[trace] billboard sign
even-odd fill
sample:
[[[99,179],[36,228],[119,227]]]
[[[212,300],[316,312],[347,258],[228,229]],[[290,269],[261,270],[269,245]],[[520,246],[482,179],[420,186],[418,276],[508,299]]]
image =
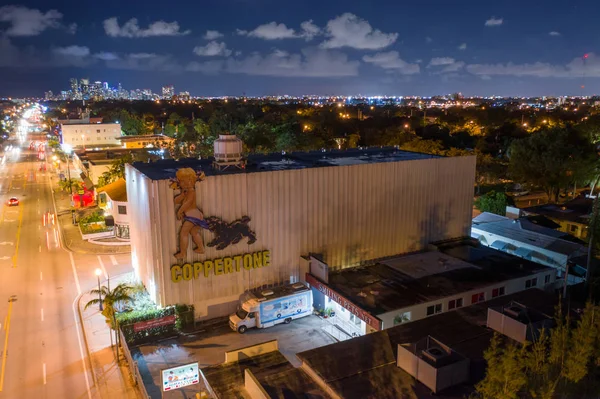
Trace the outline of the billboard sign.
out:
[[[162,390],[165,392],[174,390],[199,383],[199,375],[198,362],[194,363],[167,369],[161,371],[162,377]]]
[[[133,324],[134,332],[137,332],[156,327],[164,326],[168,325],[175,324],[176,320],[176,315],[170,315],[160,318],[158,318],[145,321],[138,322]]]

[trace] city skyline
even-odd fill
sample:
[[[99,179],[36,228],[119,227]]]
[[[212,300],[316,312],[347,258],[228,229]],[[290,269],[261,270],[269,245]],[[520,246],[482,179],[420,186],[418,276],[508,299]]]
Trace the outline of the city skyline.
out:
[[[142,9],[133,5],[121,10],[113,0],[96,6],[69,2],[53,7],[39,1],[1,7],[0,30],[0,65],[5,81],[1,96],[42,96],[45,90],[59,91],[64,81],[73,76],[97,76],[100,81],[127,82],[129,87],[143,87],[159,93],[161,87],[172,84],[198,96],[315,95],[384,95],[427,96],[456,92],[479,96],[593,95],[600,75],[600,64],[594,42],[592,17],[599,6],[584,0],[575,8],[553,0],[543,11],[528,3],[513,7],[509,4],[482,5],[469,0],[458,6],[434,0],[418,5],[401,5],[382,0],[376,4],[349,4],[340,2],[291,4],[283,6],[269,0],[254,2],[231,0],[224,3],[213,2],[204,6],[188,5],[184,8],[160,3]]]

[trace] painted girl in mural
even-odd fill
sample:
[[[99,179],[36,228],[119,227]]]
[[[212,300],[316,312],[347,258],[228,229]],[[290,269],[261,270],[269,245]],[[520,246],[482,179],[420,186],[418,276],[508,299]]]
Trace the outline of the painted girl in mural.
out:
[[[180,192],[174,199],[175,204],[181,204],[177,212],[177,219],[183,221],[179,234],[179,251],[173,256],[178,259],[184,259],[187,253],[189,238],[190,235],[196,246],[193,251],[200,254],[204,254],[204,245],[201,233],[201,228],[209,228],[202,213],[197,205],[196,198],[195,185],[198,180],[203,180],[205,174],[198,175],[194,169],[190,168],[181,168],[176,173],[176,188],[180,188]]]

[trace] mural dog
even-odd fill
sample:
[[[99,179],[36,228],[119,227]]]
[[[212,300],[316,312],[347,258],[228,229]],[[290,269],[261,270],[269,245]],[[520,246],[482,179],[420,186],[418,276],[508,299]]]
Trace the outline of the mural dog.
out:
[[[208,247],[216,247],[217,250],[221,250],[231,245],[236,244],[241,241],[244,237],[248,238],[247,244],[250,245],[256,242],[256,234],[248,225],[251,219],[247,216],[243,216],[242,218],[229,223],[225,222],[217,217],[211,216],[204,219],[208,226],[208,230],[214,234],[214,239],[207,244]]]

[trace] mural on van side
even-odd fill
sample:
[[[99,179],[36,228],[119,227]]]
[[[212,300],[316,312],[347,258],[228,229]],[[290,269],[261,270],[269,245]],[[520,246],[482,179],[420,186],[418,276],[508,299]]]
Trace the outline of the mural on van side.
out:
[[[229,223],[215,216],[205,217],[198,206],[195,188],[195,184],[204,180],[206,175],[202,172],[197,172],[191,168],[180,168],[176,173],[176,178],[171,179],[170,188],[180,191],[174,198],[174,204],[180,206],[177,210],[177,219],[182,221],[179,233],[179,251],[173,255],[177,259],[184,259],[186,255],[190,237],[195,245],[194,252],[200,254],[205,252],[202,229],[210,231],[213,235],[213,239],[205,245],[209,247],[214,247],[218,250],[222,250],[230,245],[239,243],[245,236],[248,240],[246,244],[250,245],[256,242],[256,233],[249,227],[250,218],[246,216]]]

